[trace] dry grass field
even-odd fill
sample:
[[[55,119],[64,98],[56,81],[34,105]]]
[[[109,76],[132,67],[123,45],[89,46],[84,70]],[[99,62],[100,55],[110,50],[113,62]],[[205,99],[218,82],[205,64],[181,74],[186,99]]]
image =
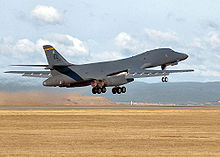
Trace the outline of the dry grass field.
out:
[[[92,110],[80,110],[76,111],[0,111],[0,156],[148,156],[179,156],[220,156],[220,111],[213,111],[215,110],[205,111],[198,110],[192,111],[183,110],[167,111],[138,111],[134,110],[130,111]]]

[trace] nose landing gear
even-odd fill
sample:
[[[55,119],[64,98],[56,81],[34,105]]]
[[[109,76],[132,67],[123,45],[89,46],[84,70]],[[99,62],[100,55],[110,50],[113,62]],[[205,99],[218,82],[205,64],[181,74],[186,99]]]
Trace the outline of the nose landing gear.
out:
[[[168,82],[168,77],[164,77],[166,76],[162,77],[162,82]]]
[[[163,78],[162,76],[162,82],[168,82],[168,77],[164,76]],[[164,70],[166,69],[167,65],[161,65],[161,69]]]

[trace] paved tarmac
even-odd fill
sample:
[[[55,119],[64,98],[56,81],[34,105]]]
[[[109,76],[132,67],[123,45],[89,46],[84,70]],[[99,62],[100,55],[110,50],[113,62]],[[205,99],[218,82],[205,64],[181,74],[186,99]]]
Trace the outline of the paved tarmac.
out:
[[[213,105],[207,106],[209,105],[203,106],[200,105],[196,106],[197,105],[191,106],[166,106],[158,105],[152,106],[154,105],[149,106],[141,105],[130,105],[132,106],[125,105],[121,105],[107,106],[109,105],[103,106],[93,106],[79,106],[81,105],[73,106],[55,106],[50,105],[46,106],[0,106],[0,110],[58,110],[56,111],[61,110],[220,110],[220,105]]]

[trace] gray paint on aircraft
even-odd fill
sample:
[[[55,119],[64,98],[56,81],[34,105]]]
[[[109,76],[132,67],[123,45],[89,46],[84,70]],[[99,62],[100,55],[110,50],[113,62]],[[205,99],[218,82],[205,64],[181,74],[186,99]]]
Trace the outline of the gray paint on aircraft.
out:
[[[85,86],[90,85],[91,81],[100,80],[105,82],[105,86],[118,86],[134,81],[134,78],[148,77],[161,76],[165,76],[171,73],[184,72],[190,72],[194,70],[147,70],[145,69],[160,66],[164,68],[169,65],[175,65],[179,62],[189,57],[183,53],[176,52],[169,48],[161,48],[145,52],[141,54],[124,59],[112,61],[94,63],[78,65],[72,64],[70,63],[57,52],[53,47],[49,45],[42,46],[45,51],[48,62],[47,66],[43,65],[45,69],[49,69],[50,71],[13,71],[5,72],[8,73],[14,73],[23,74],[23,76],[38,77],[47,77],[48,79],[43,82],[43,86],[49,86],[72,87]],[[27,64],[22,66],[28,66]],[[41,66],[40,64],[35,66]]]

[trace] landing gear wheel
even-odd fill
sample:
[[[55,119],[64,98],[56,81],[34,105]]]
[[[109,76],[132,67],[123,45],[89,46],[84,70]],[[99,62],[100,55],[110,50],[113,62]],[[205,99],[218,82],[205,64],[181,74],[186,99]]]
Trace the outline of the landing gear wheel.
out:
[[[168,77],[162,77],[162,82],[168,82]]]
[[[167,82],[168,82],[168,77],[165,77],[164,81]]]
[[[114,94],[118,93],[117,92],[116,88],[112,88],[112,93]]]
[[[121,88],[122,92],[121,90],[122,93],[126,93],[126,88],[124,87]]]
[[[97,88],[95,87],[92,89],[92,93],[95,94],[97,93]]]
[[[106,91],[106,87],[102,87],[101,91],[102,89],[102,93],[106,93],[107,89]]]
[[[100,94],[102,93],[102,89],[101,88],[97,88],[97,93]]]
[[[117,93],[120,94],[121,94],[122,90],[122,88],[118,87],[117,88]]]

